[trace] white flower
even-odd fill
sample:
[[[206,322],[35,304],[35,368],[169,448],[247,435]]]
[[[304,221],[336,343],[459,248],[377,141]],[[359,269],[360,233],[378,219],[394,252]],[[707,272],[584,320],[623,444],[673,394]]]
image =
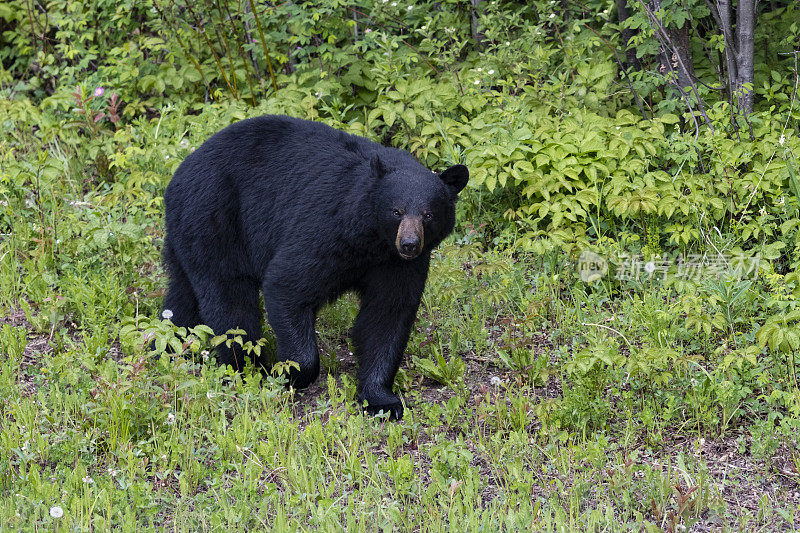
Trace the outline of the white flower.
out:
[[[510,46],[510,41],[506,41],[505,44],[506,46]]]
[[[480,80],[476,79],[474,82],[475,85],[479,85],[480,84]]]
[[[167,155],[165,156],[165,160],[167,160],[171,157],[168,155]]]
[[[783,146],[785,142],[785,136],[786,135],[782,134],[779,139],[779,145]]]
[[[409,11],[411,11],[413,8],[413,6],[408,6],[407,9]]]
[[[172,424],[174,423],[175,419],[175,414],[173,413],[169,413],[166,420],[166,423],[171,425]]]
[[[212,391],[208,391],[206,395],[207,399],[212,400],[214,396],[214,393]]]
[[[189,144],[188,140],[186,139],[182,139],[179,144],[182,148],[186,148]]]
[[[479,66],[476,70],[478,71],[476,72],[482,72],[483,69],[480,67]]]
[[[652,261],[645,263],[645,267],[644,267],[647,272],[651,274],[655,271],[655,266],[653,262]]]
[[[488,72],[489,75],[493,75],[495,71],[492,69],[491,68]]]
[[[162,312],[162,318],[165,319],[171,319],[173,316],[173,312],[169,309],[164,309]]]
[[[696,387],[698,384],[697,380],[693,378],[692,377],[691,382],[692,387]]]
[[[59,506],[54,506],[50,508],[49,513],[52,518],[56,518],[57,519],[62,517],[64,513],[63,509]]]
[[[549,17],[551,19],[555,18],[555,14],[550,14]]]
[[[94,481],[90,476],[86,476],[82,478],[82,481],[87,484],[93,484],[94,482]]]
[[[397,6],[397,2],[392,2],[391,5],[392,7],[396,7]]]
[[[502,379],[497,376],[492,376],[490,379],[490,384],[493,386],[499,386],[503,384],[503,383]]]

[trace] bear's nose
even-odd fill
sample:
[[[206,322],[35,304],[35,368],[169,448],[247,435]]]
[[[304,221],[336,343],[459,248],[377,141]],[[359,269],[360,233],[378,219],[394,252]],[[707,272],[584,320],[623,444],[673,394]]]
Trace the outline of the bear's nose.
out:
[[[408,238],[410,239],[405,239],[401,241],[401,251],[406,255],[413,255],[417,253],[419,245],[419,240],[415,238]]]

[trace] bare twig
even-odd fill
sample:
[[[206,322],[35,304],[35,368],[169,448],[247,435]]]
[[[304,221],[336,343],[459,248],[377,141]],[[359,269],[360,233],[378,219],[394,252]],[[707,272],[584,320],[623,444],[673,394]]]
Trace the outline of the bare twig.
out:
[[[278,91],[275,77],[270,57],[268,52],[265,38],[263,32],[259,17],[254,5],[253,0],[249,0],[249,1],[253,15],[256,21],[259,34],[263,48],[267,65],[271,80],[274,92]]]

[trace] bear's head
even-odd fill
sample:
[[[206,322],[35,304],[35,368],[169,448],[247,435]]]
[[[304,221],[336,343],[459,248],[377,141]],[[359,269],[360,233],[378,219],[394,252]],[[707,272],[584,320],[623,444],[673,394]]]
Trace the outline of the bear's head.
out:
[[[402,259],[413,260],[425,250],[431,250],[452,232],[455,221],[455,205],[458,193],[466,186],[469,175],[467,167],[463,165],[454,165],[439,174],[434,173],[417,163],[395,165],[385,164],[376,155],[371,162],[372,172],[378,178],[375,193],[375,211],[383,237],[389,241]]]

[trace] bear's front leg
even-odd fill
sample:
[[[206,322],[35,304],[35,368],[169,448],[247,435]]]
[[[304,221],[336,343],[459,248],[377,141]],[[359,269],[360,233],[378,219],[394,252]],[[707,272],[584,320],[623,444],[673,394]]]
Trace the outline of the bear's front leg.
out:
[[[393,381],[400,365],[421,298],[428,270],[429,257],[420,257],[413,261],[380,266],[369,272],[362,282],[360,289],[362,303],[353,332],[353,339],[359,361],[358,381],[358,401],[367,403],[366,409],[372,415],[381,411],[389,413],[391,418],[400,419],[403,415],[403,406],[399,397],[392,392]]]

